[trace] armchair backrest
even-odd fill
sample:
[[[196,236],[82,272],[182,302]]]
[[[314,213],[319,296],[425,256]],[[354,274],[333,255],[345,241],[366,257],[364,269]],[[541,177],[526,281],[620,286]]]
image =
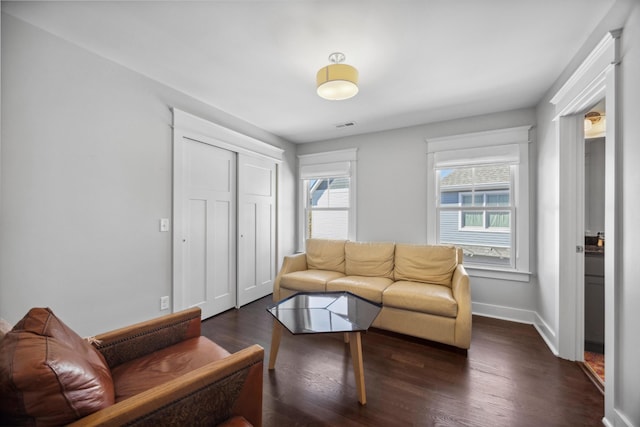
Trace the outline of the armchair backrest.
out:
[[[94,347],[68,327],[48,308],[33,308],[14,327],[5,337],[0,344],[0,421],[4,424],[35,424],[39,426],[63,425],[101,409],[111,406],[114,402],[114,387],[109,367],[103,357]]]

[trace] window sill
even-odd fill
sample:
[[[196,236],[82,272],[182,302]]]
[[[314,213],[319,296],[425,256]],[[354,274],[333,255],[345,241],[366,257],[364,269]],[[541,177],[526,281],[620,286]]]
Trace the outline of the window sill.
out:
[[[463,265],[471,277],[476,277],[496,279],[523,282],[530,282],[530,276],[534,273],[507,269],[501,269],[475,266],[464,264]]]

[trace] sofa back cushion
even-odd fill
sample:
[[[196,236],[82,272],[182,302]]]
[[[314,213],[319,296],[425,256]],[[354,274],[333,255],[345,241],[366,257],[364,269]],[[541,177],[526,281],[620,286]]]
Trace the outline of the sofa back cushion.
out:
[[[346,240],[312,239],[306,240],[306,246],[307,268],[311,270],[325,270],[345,273],[345,246]]]
[[[113,404],[114,400],[114,390],[110,371],[101,354],[90,344],[65,325],[47,308],[33,308],[27,314],[5,337],[0,344],[0,418],[9,419],[11,424],[34,424],[40,426],[49,426],[66,424]]]
[[[396,281],[403,280],[443,285],[451,287],[452,277],[457,265],[457,250],[454,246],[432,245],[417,245],[397,244],[395,251],[395,262],[394,277]]]
[[[375,243],[353,242],[350,241],[345,243],[345,260],[346,264],[345,269],[347,276],[381,277],[392,279],[394,267],[394,257],[395,243]]]

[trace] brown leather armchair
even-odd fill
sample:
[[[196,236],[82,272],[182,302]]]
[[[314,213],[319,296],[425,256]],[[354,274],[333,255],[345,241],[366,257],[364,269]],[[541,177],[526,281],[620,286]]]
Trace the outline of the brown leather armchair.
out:
[[[263,348],[254,345],[232,354],[205,337],[201,336],[200,309],[196,308],[168,315],[96,336],[90,344],[64,325],[49,309],[34,308],[0,341],[0,424],[46,426],[68,424],[74,426],[169,425],[192,426],[216,425],[235,426],[262,426]]]

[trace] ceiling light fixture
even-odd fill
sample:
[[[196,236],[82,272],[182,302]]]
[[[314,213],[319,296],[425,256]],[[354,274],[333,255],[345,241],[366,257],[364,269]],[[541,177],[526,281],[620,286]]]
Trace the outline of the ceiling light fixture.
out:
[[[350,98],[354,96],[358,93],[358,70],[352,66],[342,63],[345,59],[345,54],[338,52],[330,54],[329,60],[333,63],[320,69],[317,74],[317,93],[320,97],[330,100],[342,100]]]
[[[604,117],[605,116],[600,113],[595,111],[591,111],[585,115],[584,126],[584,130],[587,131],[591,130],[593,126],[601,121]]]

